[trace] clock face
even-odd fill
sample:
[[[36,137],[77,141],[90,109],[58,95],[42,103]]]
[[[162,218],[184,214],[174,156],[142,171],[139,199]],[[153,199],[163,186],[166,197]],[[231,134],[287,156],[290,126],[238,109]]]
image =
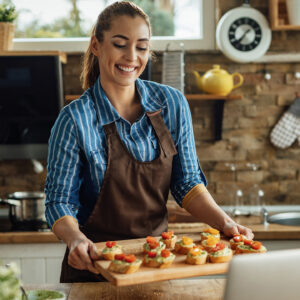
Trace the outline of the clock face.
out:
[[[228,37],[231,44],[234,48],[240,51],[246,52],[251,51],[258,46],[261,41],[262,37],[262,30],[260,26],[254,19],[247,17],[243,17],[236,20],[230,25],[228,33]]]
[[[271,40],[271,32],[266,18],[262,13],[248,5],[243,5],[243,6],[235,8],[224,14],[218,23],[216,30],[216,40],[218,48],[230,59],[237,62],[243,62],[243,63],[255,61],[264,55],[270,46]]]

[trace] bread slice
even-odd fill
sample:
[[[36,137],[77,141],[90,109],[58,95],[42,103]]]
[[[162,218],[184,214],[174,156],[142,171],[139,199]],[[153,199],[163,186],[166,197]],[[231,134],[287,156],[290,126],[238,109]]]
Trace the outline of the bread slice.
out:
[[[160,261],[155,257],[156,258],[147,258],[146,260],[146,255],[143,261],[143,264],[148,267],[159,268],[166,268],[170,266],[173,262],[175,258],[175,255],[171,254],[173,255],[167,259]]]
[[[248,248],[242,247],[245,245],[238,245],[235,250],[235,254],[242,254],[259,253],[263,253],[267,252],[267,249],[263,246],[261,246],[261,248],[256,250],[256,249],[251,248],[251,246],[247,247]]]
[[[173,235],[171,239],[164,239],[162,238],[159,240],[165,244],[167,249],[173,249],[175,246],[177,240],[177,236]]]
[[[180,254],[186,254],[190,251],[188,250],[191,250],[195,244],[194,243],[190,245],[184,245],[177,242],[176,244],[175,242],[175,252],[179,253]]]
[[[220,263],[229,262],[232,258],[233,254],[231,249],[228,250],[230,250],[229,254],[225,255],[215,256],[211,253],[209,254],[209,258],[210,262],[215,263]]]
[[[206,254],[202,255],[193,256],[188,254],[186,258],[186,263],[193,265],[201,265],[206,263],[208,255],[206,251],[205,250]]]
[[[123,261],[118,263],[117,264],[115,260],[112,260],[108,268],[108,270],[113,272],[125,274],[130,274],[136,272],[140,267],[142,263],[142,261],[140,260],[136,260],[135,262],[131,263],[123,262]]]
[[[109,248],[104,248],[101,253],[102,257],[107,260],[113,260],[116,254],[121,254],[123,253],[122,250],[121,246],[114,246],[114,247],[107,249]],[[108,252],[106,251],[109,250]]]

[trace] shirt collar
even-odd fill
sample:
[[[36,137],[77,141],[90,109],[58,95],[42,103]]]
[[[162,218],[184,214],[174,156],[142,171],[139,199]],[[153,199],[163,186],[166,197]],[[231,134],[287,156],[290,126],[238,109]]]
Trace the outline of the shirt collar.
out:
[[[120,119],[121,117],[108,99],[101,85],[100,81],[100,77],[98,77],[93,87],[93,91],[95,103],[96,110],[98,117],[99,121],[102,126],[116,121]],[[140,79],[136,79],[136,87],[139,94],[140,95],[141,105],[144,113],[149,112],[154,112],[160,110],[166,106],[161,103],[158,97],[150,93],[149,87]]]

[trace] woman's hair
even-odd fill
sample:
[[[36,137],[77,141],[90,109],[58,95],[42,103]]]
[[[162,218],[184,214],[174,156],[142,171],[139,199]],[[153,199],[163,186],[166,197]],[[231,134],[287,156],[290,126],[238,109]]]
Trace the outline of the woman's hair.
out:
[[[113,22],[115,17],[122,16],[129,16],[134,17],[138,16],[144,19],[149,29],[150,37],[151,35],[151,27],[150,23],[149,18],[145,12],[138,6],[132,2],[122,1],[118,1],[106,7],[99,15],[95,24],[92,29],[91,36],[96,36],[97,40],[101,43],[103,40],[104,32],[110,30],[112,22]],[[98,60],[96,56],[92,53],[91,48],[91,38],[89,46],[83,57],[83,67],[82,72],[80,77],[83,89],[85,90],[92,86],[96,81],[100,72],[99,67]]]

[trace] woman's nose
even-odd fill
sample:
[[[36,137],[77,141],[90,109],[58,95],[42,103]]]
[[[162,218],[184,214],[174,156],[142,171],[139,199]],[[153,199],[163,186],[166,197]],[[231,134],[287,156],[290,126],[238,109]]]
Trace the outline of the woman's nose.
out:
[[[128,48],[128,51],[126,53],[126,59],[130,61],[135,61],[137,58],[137,53],[135,48]]]

